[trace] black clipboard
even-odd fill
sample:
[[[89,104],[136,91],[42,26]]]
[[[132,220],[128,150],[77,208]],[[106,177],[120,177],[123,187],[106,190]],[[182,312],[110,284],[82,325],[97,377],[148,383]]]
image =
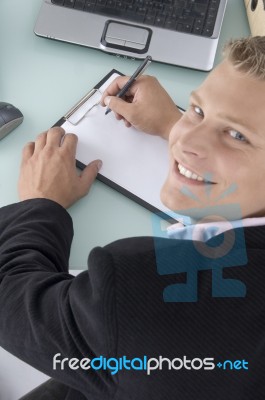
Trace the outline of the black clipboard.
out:
[[[84,135],[84,128],[87,122],[87,135],[85,141],[89,144],[90,133],[94,135],[93,125],[96,128],[98,121],[108,124],[109,122],[113,123],[114,118],[116,122],[115,129],[111,132],[113,141],[117,140],[117,146],[124,146],[120,154],[125,154],[125,158],[135,158],[135,167],[144,145],[145,153],[147,155],[146,164],[141,159],[142,165],[141,164],[142,171],[146,168],[151,168],[148,164],[152,158],[154,168],[159,176],[159,182],[156,182],[155,177],[150,175],[146,174],[146,184],[141,183],[143,189],[143,193],[135,188],[137,185],[137,180],[143,179],[142,174],[135,172],[135,178],[132,190],[129,185],[120,182],[117,178],[117,172],[112,175],[104,172],[105,159],[95,151],[95,155],[90,159],[85,160],[78,157],[78,148],[77,151],[76,166],[82,170],[93,159],[100,158],[104,161],[102,169],[98,175],[97,179],[122,194],[154,213],[158,214],[162,218],[168,220],[176,220],[176,214],[164,206],[160,200],[160,189],[167,175],[168,161],[167,143],[164,139],[137,131],[133,128],[126,128],[122,121],[117,121],[112,113],[103,117],[101,114],[106,110],[98,104],[99,95],[101,97],[102,92],[117,75],[124,75],[118,71],[113,69],[98,83],[76,104],[62,117],[52,126],[61,126],[67,131],[74,133],[79,137],[78,146],[82,146],[82,142]],[[130,141],[134,146],[133,138],[138,141],[137,150],[134,152],[128,149],[128,142],[121,143],[116,137],[117,131],[119,131],[120,138],[128,134],[128,129],[135,130],[128,136]],[[150,196],[145,189],[149,185],[153,184],[149,189],[154,191],[154,199]],[[128,169],[128,179],[132,179],[129,175],[134,174],[132,162]],[[161,167],[164,171],[163,179],[161,179],[160,169],[158,164],[161,163]],[[97,107],[97,112],[101,112],[99,121],[94,113]],[[97,147],[104,146],[104,140],[102,137],[102,144],[97,143]],[[87,148],[87,154],[93,146]],[[91,101],[96,97],[98,101]],[[107,154],[110,159],[112,154]],[[121,168],[127,168],[124,164]],[[127,156],[125,152],[131,153]],[[93,124],[90,124],[95,117]],[[98,108],[102,108],[102,113]],[[103,133],[103,128],[99,134]],[[113,154],[113,158],[118,156]],[[121,131],[124,132],[121,137]]]

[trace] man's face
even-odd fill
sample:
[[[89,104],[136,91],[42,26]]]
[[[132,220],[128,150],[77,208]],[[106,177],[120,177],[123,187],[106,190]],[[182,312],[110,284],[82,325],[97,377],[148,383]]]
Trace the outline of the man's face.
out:
[[[251,216],[265,216],[265,82],[248,76],[242,72],[236,71],[230,62],[225,61],[212,71],[202,85],[191,95],[189,108],[183,116],[173,127],[169,139],[170,166],[168,175],[161,192],[161,198],[164,204],[172,210],[185,213],[186,209],[228,204],[236,204],[240,206],[242,217]]]

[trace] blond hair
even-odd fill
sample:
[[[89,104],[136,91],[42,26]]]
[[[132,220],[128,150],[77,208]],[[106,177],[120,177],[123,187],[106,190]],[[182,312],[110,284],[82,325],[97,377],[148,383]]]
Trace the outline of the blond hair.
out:
[[[240,39],[230,40],[225,46],[223,52],[224,57],[233,64],[236,69],[256,78],[263,80],[265,80],[265,36],[255,36],[253,37],[248,37]]]

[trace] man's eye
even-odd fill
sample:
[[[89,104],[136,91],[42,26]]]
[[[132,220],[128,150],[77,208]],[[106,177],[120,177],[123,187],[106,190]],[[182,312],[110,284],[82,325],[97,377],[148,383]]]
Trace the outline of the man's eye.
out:
[[[235,130],[231,129],[230,131],[229,129],[229,134],[235,139],[241,141],[247,141],[246,137],[244,135],[239,132]]]
[[[204,115],[204,114],[201,108],[197,106],[194,106],[193,108],[195,113],[203,117]]]

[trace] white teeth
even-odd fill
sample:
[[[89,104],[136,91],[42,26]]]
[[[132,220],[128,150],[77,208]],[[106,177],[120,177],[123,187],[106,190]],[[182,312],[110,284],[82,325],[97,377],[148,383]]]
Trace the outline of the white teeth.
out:
[[[190,171],[180,164],[178,164],[178,168],[181,175],[185,176],[187,178],[200,181],[204,181],[204,179],[200,176],[199,176],[196,174]]]

